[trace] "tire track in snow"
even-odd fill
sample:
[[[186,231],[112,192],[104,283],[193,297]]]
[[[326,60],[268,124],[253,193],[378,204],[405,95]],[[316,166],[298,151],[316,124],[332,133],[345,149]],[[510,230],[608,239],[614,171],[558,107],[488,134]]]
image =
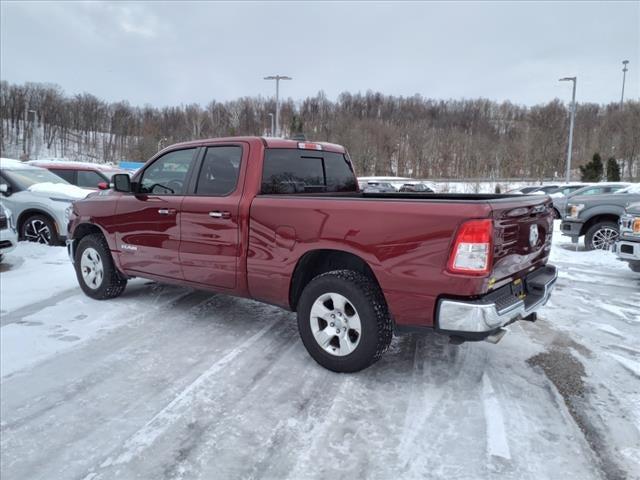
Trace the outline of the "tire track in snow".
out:
[[[493,457],[499,457],[506,460],[511,460],[511,454],[506,435],[503,410],[498,399],[490,378],[488,374],[484,372],[482,378],[482,400],[486,425],[486,438],[487,454],[490,464],[493,463]]]
[[[417,341],[414,353],[412,380],[412,387],[407,409],[405,414],[403,431],[405,432],[397,449],[400,462],[400,468],[404,469],[408,467],[410,461],[414,460],[410,446],[416,442],[418,436],[437,405],[439,404],[444,394],[444,389],[438,389],[438,393],[434,395],[430,395],[431,391],[427,388],[431,383],[427,372],[426,363],[429,359],[425,352],[425,339],[421,338]]]
[[[232,361],[251,346],[272,329],[274,323],[269,323],[251,337],[234,348],[198,377],[139,430],[128,439],[120,449],[124,450],[115,458],[109,457],[100,465],[101,469],[116,465],[128,463],[152,444],[172,425],[182,417],[191,405],[192,396],[204,383],[217,374]],[[100,478],[100,475],[96,476],[95,471],[85,476],[86,480]]]

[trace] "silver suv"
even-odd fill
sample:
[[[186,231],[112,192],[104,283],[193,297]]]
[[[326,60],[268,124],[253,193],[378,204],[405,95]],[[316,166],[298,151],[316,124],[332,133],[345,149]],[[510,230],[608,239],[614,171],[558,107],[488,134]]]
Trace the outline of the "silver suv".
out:
[[[59,245],[64,243],[67,235],[67,209],[74,200],[85,198],[91,191],[74,186],[45,169],[28,165],[22,162],[3,158],[0,162],[0,201],[1,205],[12,212],[16,229],[20,239],[51,245]]]

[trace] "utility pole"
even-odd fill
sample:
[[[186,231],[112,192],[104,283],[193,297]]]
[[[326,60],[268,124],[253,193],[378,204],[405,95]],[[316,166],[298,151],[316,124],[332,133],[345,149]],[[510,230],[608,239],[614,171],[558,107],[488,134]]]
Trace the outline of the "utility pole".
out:
[[[292,80],[292,78],[287,76],[280,75],[270,76],[264,77],[265,80],[276,80],[276,100],[275,123],[275,136],[280,136],[281,132],[280,133],[279,116],[279,84],[280,80]]]
[[[620,107],[621,111],[623,109],[624,95],[625,83],[626,77],[626,73],[628,70],[627,66],[629,62],[629,60],[625,60],[621,63],[623,63],[623,74],[622,91],[621,96]]]
[[[566,173],[565,181],[568,183],[570,182],[570,174],[572,154],[572,146],[574,125],[575,117],[576,105],[575,101],[576,89],[577,77],[576,76],[572,77],[565,77],[558,80],[561,81],[573,81],[572,101],[571,105],[570,122],[569,136],[567,156]]]
[[[270,118],[270,136],[273,137],[275,136],[274,119],[274,114],[272,113],[268,113],[268,115]]]

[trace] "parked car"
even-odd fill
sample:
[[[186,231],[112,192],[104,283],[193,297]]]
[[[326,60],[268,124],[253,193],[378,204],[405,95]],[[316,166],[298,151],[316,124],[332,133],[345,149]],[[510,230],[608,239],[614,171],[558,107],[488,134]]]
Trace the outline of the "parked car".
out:
[[[553,229],[550,198],[537,196],[470,194],[364,194],[359,192],[350,160],[343,146],[270,138],[246,137],[202,140],[174,145],[153,157],[133,178],[118,174],[113,177],[114,190],[73,203],[67,244],[81,289],[94,299],[115,298],[123,292],[130,277],[141,277],[251,298],[297,311],[299,333],[310,355],[321,365],[334,371],[354,372],[373,364],[389,346],[393,332],[437,331],[457,339],[498,341],[506,332],[503,327],[517,319],[531,316],[547,301],[556,280],[556,268],[548,264]]]
[[[619,225],[620,233],[619,239],[614,245],[613,250],[621,260],[628,262],[630,269],[636,272],[640,272],[640,202],[629,205],[625,210],[625,213],[621,216]]]
[[[0,203],[12,212],[19,239],[52,245],[63,244],[67,234],[67,215],[66,210],[74,200],[86,197],[91,191],[74,186],[47,170],[18,161],[2,158],[0,162],[0,190],[2,198]]]
[[[399,190],[401,192],[407,192],[430,193],[434,193],[435,191],[424,183],[417,182],[415,183],[407,183],[403,184]]]
[[[0,205],[0,262],[4,259],[4,255],[10,252],[16,247],[18,239],[14,224],[13,223],[13,217],[11,211],[6,208],[2,205]]]
[[[599,249],[609,250],[618,239],[619,231],[619,220],[628,204],[640,201],[640,184],[632,184],[614,193],[592,194],[577,194],[570,197],[565,216],[561,225],[562,234],[571,237],[576,244],[581,236],[585,236],[585,245],[588,250]]]
[[[378,181],[368,181],[363,189],[364,193],[394,193],[398,191],[392,184],[388,182]]]
[[[555,193],[551,195],[554,208],[558,214],[557,218],[563,218],[567,212],[567,205],[572,197],[580,195],[597,195],[614,193],[629,186],[631,183],[614,182],[603,182],[601,183],[585,185],[579,188],[575,188],[564,195],[556,195]]]
[[[539,185],[535,186],[527,186],[515,189],[510,190],[505,193],[510,194],[532,194],[537,192],[547,194],[545,193],[550,193],[554,191],[558,188],[558,185]]]
[[[35,160],[28,163],[48,170],[57,175],[71,184],[82,188],[93,189],[107,189],[113,175],[117,173],[127,173],[126,170],[105,165],[89,163],[68,161],[57,161]]]

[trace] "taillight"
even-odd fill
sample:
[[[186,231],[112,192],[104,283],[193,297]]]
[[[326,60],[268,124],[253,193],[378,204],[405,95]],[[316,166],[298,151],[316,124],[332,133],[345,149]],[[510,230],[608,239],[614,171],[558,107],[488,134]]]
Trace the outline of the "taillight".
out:
[[[493,223],[491,219],[483,219],[479,220],[471,220],[462,224],[457,233],[447,266],[447,269],[452,273],[471,275],[486,275],[490,272],[492,256],[493,232]]]

